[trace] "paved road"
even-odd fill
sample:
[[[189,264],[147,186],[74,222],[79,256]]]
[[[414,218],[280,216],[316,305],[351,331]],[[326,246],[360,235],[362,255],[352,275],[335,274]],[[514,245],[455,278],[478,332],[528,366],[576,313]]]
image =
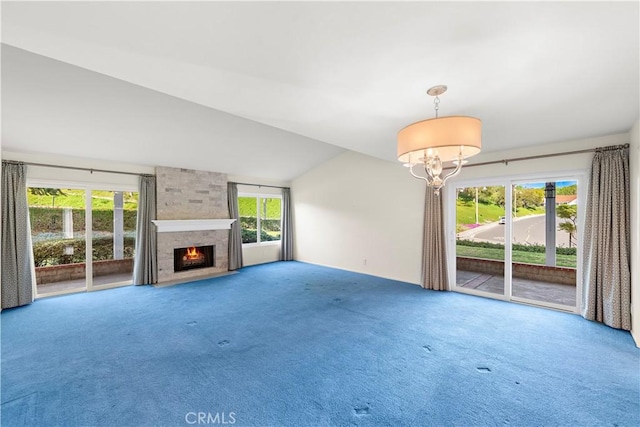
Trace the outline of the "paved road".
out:
[[[532,215],[520,218],[515,218],[513,222],[513,242],[524,244],[545,244],[545,215]],[[504,243],[505,225],[501,225],[497,223],[490,223],[492,224],[483,225],[459,234],[459,238],[481,241],[500,243]],[[556,246],[569,247],[569,234],[561,230],[557,230],[556,235]],[[566,220],[556,218],[556,230],[557,225]]]

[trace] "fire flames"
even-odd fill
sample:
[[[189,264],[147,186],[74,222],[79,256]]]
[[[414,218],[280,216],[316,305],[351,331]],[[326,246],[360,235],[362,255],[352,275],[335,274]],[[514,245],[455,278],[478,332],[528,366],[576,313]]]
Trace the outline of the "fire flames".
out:
[[[188,247],[185,256],[185,258],[189,260],[197,259],[201,256],[196,247],[190,247],[189,249]]]

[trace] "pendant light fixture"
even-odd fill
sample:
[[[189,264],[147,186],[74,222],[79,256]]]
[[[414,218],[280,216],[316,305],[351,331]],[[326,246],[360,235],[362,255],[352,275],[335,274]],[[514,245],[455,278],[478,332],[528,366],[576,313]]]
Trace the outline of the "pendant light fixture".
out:
[[[467,158],[479,153],[481,149],[481,122],[478,118],[463,116],[453,116],[439,117],[438,113],[440,100],[439,96],[446,92],[447,86],[439,85],[428,89],[427,94],[434,97],[435,118],[425,120],[414,123],[399,131],[397,146],[398,160],[408,167],[412,176],[426,181],[427,185],[433,188],[436,195],[440,194],[440,190],[448,179],[458,174]],[[451,162],[454,167],[453,171],[441,177],[446,162]],[[414,168],[419,165],[424,168],[424,176],[417,174]]]

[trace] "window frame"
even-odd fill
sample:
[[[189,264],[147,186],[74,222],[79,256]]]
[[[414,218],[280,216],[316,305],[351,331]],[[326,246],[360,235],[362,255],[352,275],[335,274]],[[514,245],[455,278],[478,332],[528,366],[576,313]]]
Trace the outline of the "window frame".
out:
[[[238,199],[242,197],[247,198],[256,198],[256,234],[257,242],[247,243],[242,243],[242,247],[252,247],[263,246],[280,245],[282,240],[282,236],[281,234],[280,239],[276,240],[262,242],[260,239],[261,222],[260,207],[260,199],[279,199],[280,201],[281,212],[280,219],[280,228],[282,231],[282,195],[280,194],[259,193],[243,192],[238,192]],[[241,216],[239,211],[239,213],[239,219]],[[242,226],[241,231],[242,233]]]

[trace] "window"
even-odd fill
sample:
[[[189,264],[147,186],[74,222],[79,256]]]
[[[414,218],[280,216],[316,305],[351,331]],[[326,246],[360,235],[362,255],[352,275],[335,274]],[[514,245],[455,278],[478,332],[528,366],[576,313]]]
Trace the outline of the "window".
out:
[[[238,196],[240,220],[242,232],[242,240],[243,244],[257,244],[276,241],[280,241],[281,237],[281,224],[282,210],[281,197],[275,196]]]

